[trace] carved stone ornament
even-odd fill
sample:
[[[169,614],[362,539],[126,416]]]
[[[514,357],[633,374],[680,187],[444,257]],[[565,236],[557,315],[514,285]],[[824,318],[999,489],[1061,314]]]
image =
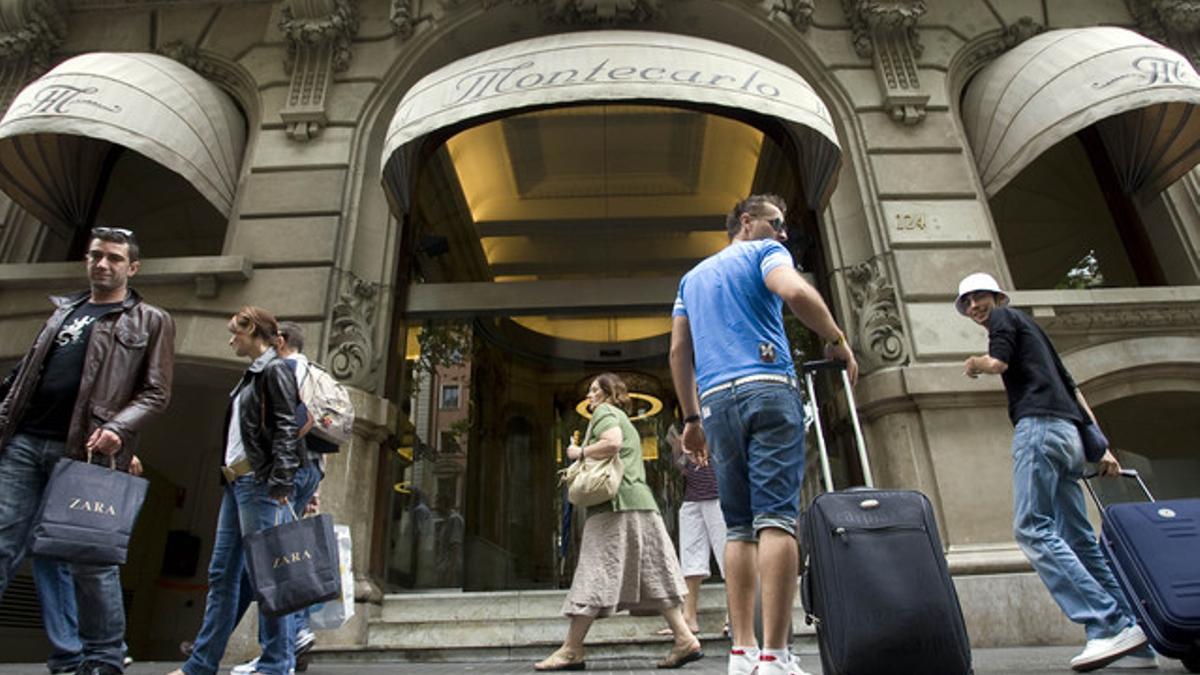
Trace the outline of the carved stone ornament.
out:
[[[845,273],[855,315],[854,346],[865,372],[884,367],[904,365],[910,362],[909,350],[898,308],[895,289],[889,278],[884,262],[878,257],[848,268]]]
[[[358,30],[358,12],[355,0],[283,0],[280,28],[289,43],[285,67],[292,76],[287,101],[280,114],[287,127],[287,136],[298,141],[306,141],[318,135],[326,123],[325,100],[334,73],[347,69],[352,56],[351,41]]]
[[[921,0],[842,0],[844,10],[852,28],[855,51],[863,58],[873,58],[877,77],[884,97],[884,105],[890,109],[893,120],[909,125],[916,124],[924,119],[926,105],[930,97],[921,91],[916,60],[923,50],[916,27],[917,21],[926,11],[925,1]]]
[[[24,85],[47,71],[51,64],[51,53],[62,43],[67,31],[67,25],[59,2],[48,0],[0,0],[0,110],[4,110]]]
[[[549,23],[580,25],[602,25],[640,23],[657,19],[663,16],[663,0],[542,0],[539,4],[544,18]]]
[[[411,38],[421,20],[413,9],[414,0],[392,0],[389,16],[389,20],[393,27],[393,33],[403,40]]]
[[[332,328],[329,342],[328,363],[331,373],[338,379],[368,391],[373,389],[379,368],[381,355],[376,348],[373,329],[381,285],[364,281],[352,273],[345,271],[338,300],[332,310]]]
[[[792,24],[795,28],[801,31],[805,31],[812,25],[812,17],[815,7],[815,0],[764,0],[762,4],[771,19],[785,20]]]
[[[1200,67],[1200,3],[1195,0],[1126,0],[1127,5],[1136,22],[1139,32],[1156,41],[1171,47],[1182,53],[1196,66]]]

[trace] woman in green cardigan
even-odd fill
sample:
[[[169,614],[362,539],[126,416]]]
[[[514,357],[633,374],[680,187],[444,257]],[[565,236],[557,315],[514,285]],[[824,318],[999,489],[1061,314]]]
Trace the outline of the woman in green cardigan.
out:
[[[571,444],[567,451],[569,459],[602,459],[618,453],[624,469],[621,485],[613,500],[588,508],[577,569],[562,611],[571,621],[562,647],[534,666],[535,670],[581,670],[585,668],[583,641],[593,621],[625,609],[636,615],[662,613],[676,638],[668,655],[657,664],[661,668],[676,668],[702,658],[701,644],[684,621],[681,608],[686,588],[671,541],[645,477],[640,438],[626,413],[631,404],[625,383],[612,373],[597,375],[587,391],[592,420],[582,446]]]

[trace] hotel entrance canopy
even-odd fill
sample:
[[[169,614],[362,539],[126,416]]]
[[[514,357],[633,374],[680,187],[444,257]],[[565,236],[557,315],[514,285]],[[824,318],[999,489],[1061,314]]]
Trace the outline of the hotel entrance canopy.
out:
[[[1200,77],[1186,57],[1135,32],[1113,26],[1049,31],[1025,41],[984,68],[971,82],[963,99],[962,116],[984,188],[990,198],[1042,153],[1065,138],[1089,126],[1096,125],[1126,193],[1152,195],[1167,187],[1200,161]]]
[[[21,90],[0,122],[0,188],[43,223],[64,227],[87,226],[115,145],[131,149],[183,177],[226,218],[233,208],[245,138],[245,121],[232,100],[212,83],[180,63],[166,57],[144,53],[89,53],[67,60]]]
[[[430,133],[472,120],[490,119],[509,111],[588,102],[661,102],[730,110],[774,118],[782,122],[795,147],[807,205],[818,211],[824,207],[835,186],[841,153],[830,112],[807,82],[793,70],[751,52],[712,41],[664,33],[629,31],[600,31],[563,34],[527,40],[492,49],[455,62],[422,78],[405,94],[389,126],[382,157],[384,188],[397,217],[408,211],[410,204],[409,183],[419,140]]]

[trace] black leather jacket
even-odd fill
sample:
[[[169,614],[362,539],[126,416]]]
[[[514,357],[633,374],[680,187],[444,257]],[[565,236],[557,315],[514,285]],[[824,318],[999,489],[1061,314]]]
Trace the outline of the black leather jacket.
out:
[[[292,495],[293,476],[302,461],[299,451],[295,413],[298,401],[297,385],[293,372],[273,349],[269,349],[249,366],[231,395],[224,422],[221,449],[224,457],[234,400],[237,396],[240,410],[239,422],[244,449],[256,480],[266,482],[269,495],[275,498]]]

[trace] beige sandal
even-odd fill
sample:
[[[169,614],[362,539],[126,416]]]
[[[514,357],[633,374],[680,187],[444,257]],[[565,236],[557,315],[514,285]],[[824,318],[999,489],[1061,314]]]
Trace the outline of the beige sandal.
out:
[[[586,666],[583,653],[576,655],[561,647],[544,660],[534,664],[534,670],[539,671],[572,671],[585,670]]]
[[[670,669],[679,668],[689,663],[702,659],[704,655],[701,644],[699,640],[685,647],[673,646],[667,656],[656,664],[658,669]]]

